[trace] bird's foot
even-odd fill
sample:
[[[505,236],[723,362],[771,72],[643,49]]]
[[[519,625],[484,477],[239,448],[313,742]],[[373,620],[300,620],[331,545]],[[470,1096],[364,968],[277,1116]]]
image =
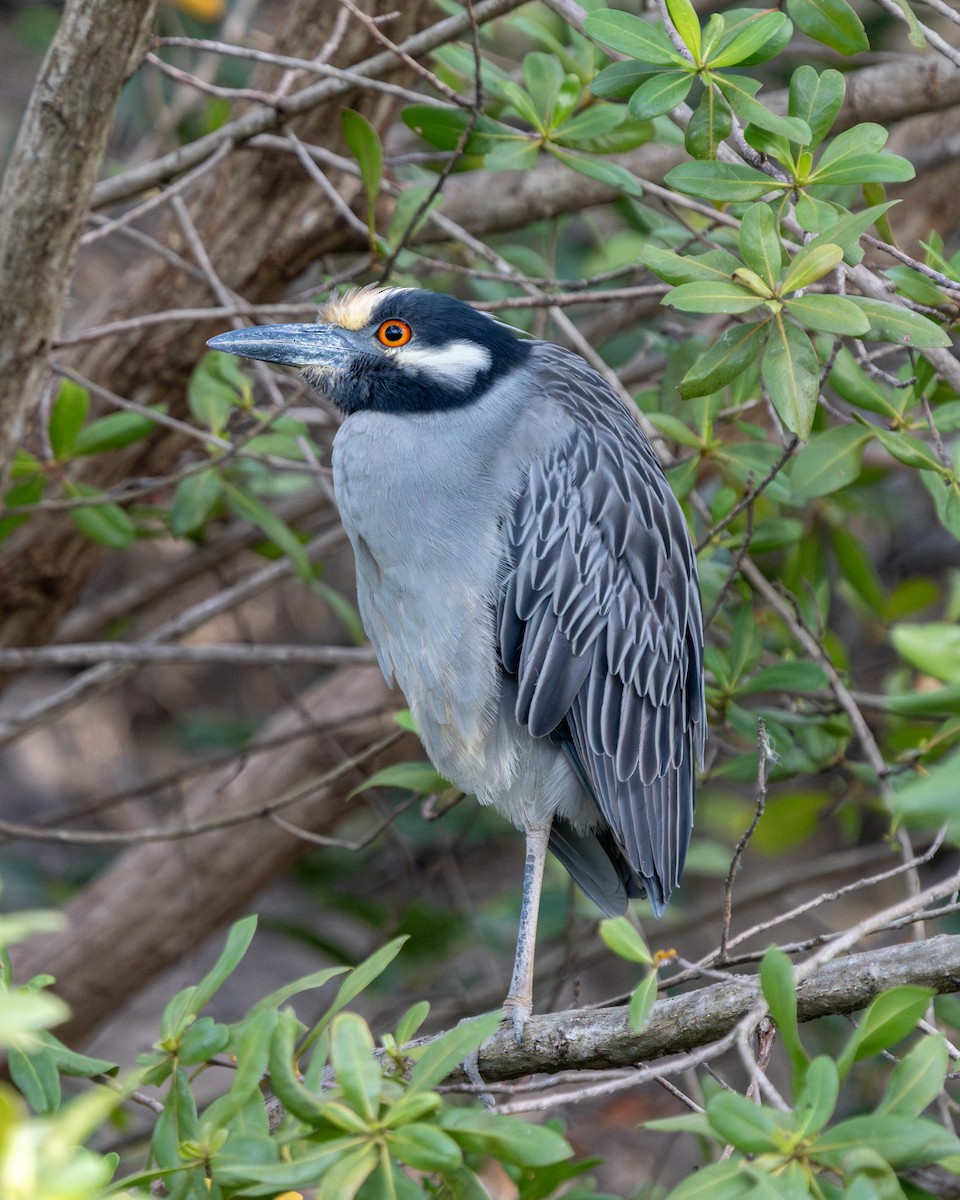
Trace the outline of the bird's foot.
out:
[[[512,1025],[515,1041],[518,1046],[522,1044],[524,1030],[526,1022],[531,1014],[532,1005],[529,1000],[524,1000],[510,994],[503,1003],[503,1018]]]
[[[484,1089],[487,1085],[480,1072],[479,1061],[480,1047],[477,1047],[467,1056],[462,1065],[465,1074],[469,1082],[478,1089]],[[483,1090],[478,1090],[477,1096],[479,1100],[486,1109],[494,1109],[496,1101],[493,1095]]]

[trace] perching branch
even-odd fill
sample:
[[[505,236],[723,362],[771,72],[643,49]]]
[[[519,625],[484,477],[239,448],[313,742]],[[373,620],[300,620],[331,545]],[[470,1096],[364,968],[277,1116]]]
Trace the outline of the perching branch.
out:
[[[483,1046],[479,1065],[485,1082],[513,1079],[527,1074],[634,1067],[714,1043],[732,1031],[757,1002],[760,990],[755,978],[734,978],[686,994],[659,1000],[647,1025],[639,1034],[630,1029],[627,1006],[531,1016],[528,1021],[522,1046],[516,1047],[511,1029],[504,1027]],[[837,959],[822,967],[798,988],[798,1013],[802,1022],[833,1014],[848,1014],[863,1008],[884,990],[910,983],[945,993],[960,990],[960,936],[943,935],[918,943],[912,942]],[[664,1073],[669,1067],[659,1063],[645,1074]]]

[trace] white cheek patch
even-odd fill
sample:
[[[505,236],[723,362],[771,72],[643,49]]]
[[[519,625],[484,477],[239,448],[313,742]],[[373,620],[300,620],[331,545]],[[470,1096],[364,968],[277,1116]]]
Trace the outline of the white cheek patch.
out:
[[[442,347],[404,347],[396,352],[396,361],[404,368],[411,367],[426,374],[442,384],[469,387],[480,373],[487,371],[491,365],[491,355],[487,349],[475,343],[464,341],[456,341]]]

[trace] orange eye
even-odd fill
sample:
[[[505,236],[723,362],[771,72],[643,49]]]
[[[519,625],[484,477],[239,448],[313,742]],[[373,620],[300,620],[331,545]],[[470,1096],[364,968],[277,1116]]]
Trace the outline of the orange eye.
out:
[[[388,347],[399,347],[408,343],[414,334],[411,328],[404,320],[392,319],[382,322],[377,331],[376,336],[381,344]]]

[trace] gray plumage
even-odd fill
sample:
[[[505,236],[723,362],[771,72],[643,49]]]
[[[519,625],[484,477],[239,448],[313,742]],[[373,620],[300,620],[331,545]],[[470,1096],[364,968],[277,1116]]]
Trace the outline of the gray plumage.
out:
[[[327,390],[347,414],[333,445],[334,484],[344,526],[355,552],[360,612],[385,676],[404,690],[432,763],[455,784],[495,807],[528,834],[528,863],[520,943],[509,1004],[519,1031],[528,1010],[536,906],[545,840],[581,887],[608,915],[624,911],[628,897],[646,894],[659,915],[680,879],[693,820],[695,768],[702,757],[705,729],[702,619],[694,553],[681,511],[650,444],[623,403],[581,358],[546,342],[519,342],[509,331],[449,298],[398,288],[359,294],[330,306],[323,326],[268,327],[221,335],[210,344],[241,354],[299,365],[306,378]]]

